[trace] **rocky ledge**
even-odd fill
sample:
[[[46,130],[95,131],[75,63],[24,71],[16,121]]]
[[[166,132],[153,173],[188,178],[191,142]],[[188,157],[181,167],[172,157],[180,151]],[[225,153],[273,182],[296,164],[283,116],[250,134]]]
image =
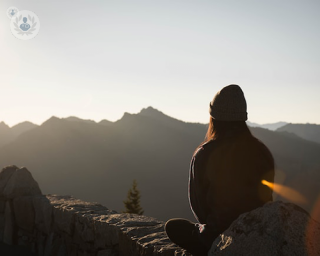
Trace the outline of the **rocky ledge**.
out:
[[[120,214],[97,203],[81,201],[70,196],[42,195],[39,186],[27,169],[10,166],[3,169],[0,174],[0,240],[7,244],[29,247],[33,252],[40,256],[101,256],[134,255],[162,255],[166,256],[181,255],[191,255],[169,241],[164,231],[164,223],[154,218],[132,214]]]
[[[40,188],[27,169],[10,166],[3,169],[0,173],[0,240],[7,244],[27,247],[37,255],[44,256],[131,256],[139,255],[146,256],[166,256],[191,255],[169,241],[164,232],[164,223],[154,218],[130,214],[120,214],[97,203],[81,201],[70,196],[42,195]],[[269,203],[262,207],[241,215],[232,223],[230,227],[215,240],[208,255],[243,255],[247,256],[256,255],[304,255],[309,256],[320,255],[320,224],[311,218],[308,213],[296,205],[277,201]]]

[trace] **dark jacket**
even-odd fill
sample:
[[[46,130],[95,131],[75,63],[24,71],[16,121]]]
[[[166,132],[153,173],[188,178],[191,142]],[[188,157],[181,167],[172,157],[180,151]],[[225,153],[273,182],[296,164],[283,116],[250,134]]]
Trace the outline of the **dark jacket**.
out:
[[[189,199],[192,210],[199,223],[204,225],[200,225],[199,236],[209,249],[212,242],[217,236],[230,226],[231,223],[241,214],[252,210],[261,206],[267,202],[272,200],[272,190],[260,182],[265,179],[270,182],[274,182],[274,160],[268,148],[260,141],[251,135],[249,131],[244,134],[233,134],[208,141],[198,149],[191,160],[189,182]]]

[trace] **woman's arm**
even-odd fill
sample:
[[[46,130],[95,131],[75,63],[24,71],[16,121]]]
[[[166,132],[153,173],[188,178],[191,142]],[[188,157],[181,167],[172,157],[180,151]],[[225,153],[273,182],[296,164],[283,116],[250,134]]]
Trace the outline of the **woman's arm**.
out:
[[[208,188],[208,181],[205,177],[206,161],[206,153],[204,148],[200,147],[197,152],[193,156],[190,164],[189,181],[189,201],[190,205],[195,217],[200,223],[205,224],[206,222],[208,212],[207,207],[206,199]]]

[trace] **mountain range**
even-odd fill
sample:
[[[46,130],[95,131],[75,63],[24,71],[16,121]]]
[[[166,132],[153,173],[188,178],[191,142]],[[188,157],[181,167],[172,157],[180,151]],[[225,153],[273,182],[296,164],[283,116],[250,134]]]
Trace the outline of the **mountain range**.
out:
[[[207,128],[207,124],[184,122],[171,117],[149,106],[136,114],[125,113],[118,121],[112,122],[105,120],[98,122],[80,119],[76,117],[62,118],[52,117],[39,126],[28,123],[18,126],[16,134],[2,122],[0,126],[0,166],[4,167],[8,165],[26,166],[31,172],[45,194],[68,194],[84,200],[100,202],[109,208],[120,211],[124,209],[123,203],[134,178],[137,180],[141,195],[141,203],[146,215],[152,216],[164,220],[175,217],[193,218],[187,198],[189,166],[192,154],[195,149],[203,140]],[[293,133],[279,128],[275,131],[270,130],[259,127],[250,127],[251,132],[268,146],[274,156],[276,164],[276,182],[287,186],[299,192],[307,198],[307,202],[300,205],[311,213],[320,192],[320,143],[304,139]],[[284,199],[276,194],[275,199]]]
[[[290,123],[278,128],[276,131],[283,132],[288,132],[293,133],[304,139],[320,143],[320,125],[314,124],[308,124],[310,123],[304,124],[294,124]]]
[[[0,147],[13,141],[21,134],[38,126],[28,121],[26,121],[21,123],[20,123],[10,128],[10,127],[3,122],[0,122]]]
[[[286,122],[282,122],[282,121],[274,123],[260,124],[255,123],[248,121],[247,120],[247,125],[251,127],[258,127],[263,128],[274,131],[286,125],[287,124],[289,123]]]

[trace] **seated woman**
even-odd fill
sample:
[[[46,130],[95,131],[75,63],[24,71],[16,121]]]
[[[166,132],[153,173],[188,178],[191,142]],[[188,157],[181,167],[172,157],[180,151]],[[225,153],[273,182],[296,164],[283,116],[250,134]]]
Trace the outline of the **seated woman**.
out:
[[[267,202],[272,200],[272,190],[260,182],[264,180],[274,182],[274,160],[268,148],[260,141],[252,135],[246,124],[247,116],[247,107],[245,97],[239,85],[228,85],[218,92],[210,103],[209,111],[210,115],[209,127],[204,141],[198,146],[193,155],[190,166],[189,187],[189,199],[192,211],[199,223],[194,223],[185,219],[170,219],[165,226],[165,230],[170,240],[195,255],[207,255],[213,241],[241,214],[262,206]]]

